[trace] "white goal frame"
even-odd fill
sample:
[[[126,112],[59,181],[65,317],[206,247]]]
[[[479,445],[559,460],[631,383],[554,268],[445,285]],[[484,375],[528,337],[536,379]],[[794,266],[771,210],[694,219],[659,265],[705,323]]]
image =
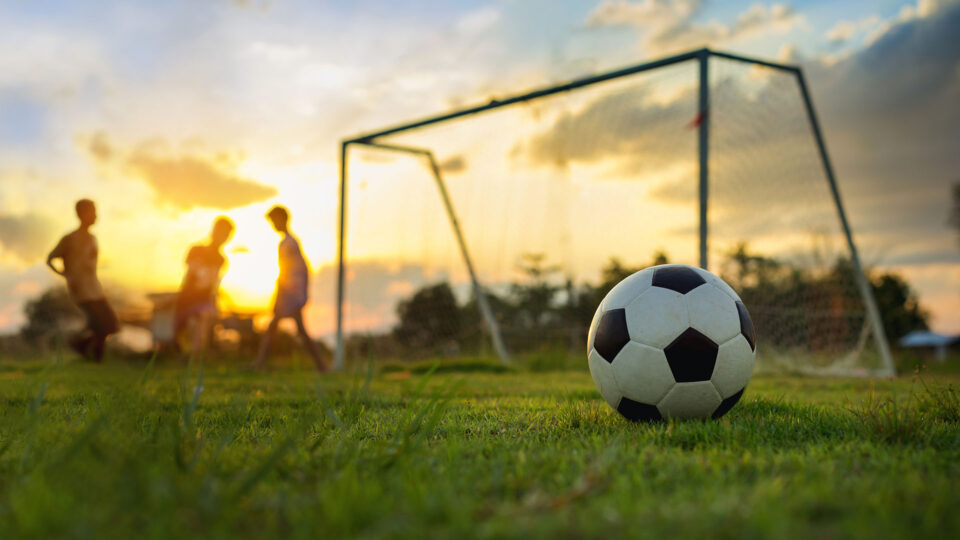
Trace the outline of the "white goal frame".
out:
[[[348,201],[348,150],[354,144],[420,156],[428,162],[472,283],[480,311],[495,351],[503,363],[510,363],[509,353],[503,343],[498,325],[485,296],[483,286],[478,279],[436,159],[429,149],[415,148],[380,142],[380,138],[423,127],[613,80],[685,62],[697,62],[699,67],[698,111],[699,223],[699,266],[707,270],[708,240],[710,92],[709,75],[710,59],[714,57],[773,69],[794,75],[803,100],[810,127],[855,271],[855,280],[865,306],[867,319],[882,365],[879,376],[894,376],[896,372],[880,315],[872,290],[864,272],[838,187],[829,154],[803,73],[800,67],[702,48],[688,52],[499,99],[493,99],[489,102],[350,137],[341,141],[339,161],[340,173],[337,244],[337,315],[334,366],[337,371],[344,369],[345,355],[343,306],[345,297],[346,243],[346,212]]]

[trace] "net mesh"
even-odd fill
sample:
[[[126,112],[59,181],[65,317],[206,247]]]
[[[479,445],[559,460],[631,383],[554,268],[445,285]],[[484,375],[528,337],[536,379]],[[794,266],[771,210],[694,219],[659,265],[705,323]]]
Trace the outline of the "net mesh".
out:
[[[494,354],[451,221],[456,217],[469,255],[510,355],[580,356],[593,310],[611,286],[631,272],[658,262],[698,263],[698,64],[687,62],[378,139],[378,143],[429,150],[439,165],[439,180],[423,154],[351,144],[349,156],[344,319],[347,359],[360,353],[384,357],[420,357]],[[833,203],[794,75],[714,58],[710,66],[709,266],[739,290],[754,319],[760,338],[759,364],[768,368],[813,369],[870,367],[864,351],[865,317]],[[445,208],[439,181],[449,194],[450,209]]]

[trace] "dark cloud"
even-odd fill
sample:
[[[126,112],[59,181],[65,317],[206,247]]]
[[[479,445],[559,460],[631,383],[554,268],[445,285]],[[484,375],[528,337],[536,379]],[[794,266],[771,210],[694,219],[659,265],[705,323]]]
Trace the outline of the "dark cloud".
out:
[[[39,261],[52,248],[55,237],[55,229],[52,221],[38,214],[30,213],[16,216],[8,215],[0,215],[0,252],[11,255],[23,262],[29,264]]]
[[[564,166],[569,162],[592,163],[612,158],[627,161],[626,168],[635,173],[654,171],[675,163],[680,155],[695,156],[695,133],[687,128],[696,115],[696,102],[692,90],[687,90],[678,98],[666,104],[650,103],[648,87],[636,86],[597,99],[581,111],[565,114],[547,130],[514,149],[514,155],[530,159],[534,164]]]
[[[734,77],[726,77],[711,87],[714,114],[711,118],[711,182],[710,203],[711,217],[719,227],[715,232],[725,231],[745,237],[762,222],[764,231],[787,230],[803,222],[830,215],[829,194],[793,78],[789,75],[766,79],[759,91],[750,92]],[[519,151],[533,162],[543,166],[564,165],[568,162],[605,165],[614,178],[631,178],[650,185],[649,197],[669,204],[693,206],[697,199],[697,132],[691,124],[696,117],[697,92],[689,87],[668,103],[651,101],[648,87],[636,86],[602,97],[579,112],[563,116],[557,123],[524,144]],[[683,174],[670,174],[679,169]]]
[[[867,48],[831,66],[812,64],[806,67],[815,87],[824,95],[824,106],[837,121],[885,120],[894,117],[897,121],[910,119],[919,110],[929,110],[931,102],[942,103],[945,98],[955,97],[958,89],[956,69],[960,64],[960,47],[956,46],[957,31],[960,26],[960,3],[952,2],[926,17],[914,18],[895,24]],[[954,117],[960,110],[956,106],[938,112]],[[924,123],[936,119],[926,117],[918,120]]]
[[[889,262],[912,259],[910,244],[918,240],[928,241],[941,238],[943,246],[940,253],[950,253],[954,262],[960,261],[945,223],[949,205],[950,184],[960,178],[960,77],[960,49],[957,45],[957,30],[960,26],[960,2],[950,2],[924,17],[913,18],[894,25],[867,48],[831,66],[814,63],[805,66],[814,95],[821,105],[821,117],[854,222],[862,231],[886,231],[890,250],[904,255],[891,254]]]
[[[953,3],[925,16],[900,21],[865,49],[835,64],[805,63],[805,70],[838,174],[841,191],[853,225],[885,262],[958,259],[946,224],[950,183],[958,178],[960,127],[960,49],[956,45],[956,29],[960,27],[960,4]],[[753,71],[733,62],[715,60],[717,81],[711,89],[711,232],[732,237],[760,230],[767,232],[794,231],[805,224],[813,236],[837,230],[837,220],[800,96],[792,76]],[[639,86],[600,97],[581,111],[564,116],[553,126],[521,145],[522,155],[543,167],[573,161],[603,166],[618,162],[617,172],[632,171],[637,178],[655,182],[657,174],[679,163],[689,163],[691,175],[655,184],[649,195],[667,203],[692,204],[696,196],[696,141],[691,132],[682,130],[693,115],[695,99],[692,88],[666,105],[649,100],[650,89]],[[940,256],[927,245],[921,255],[909,243],[944,238]]]
[[[193,154],[175,155],[166,150],[163,144],[153,143],[142,143],[129,153],[119,152],[103,133],[96,133],[89,141],[87,148],[91,155],[100,163],[118,165],[126,172],[142,180],[153,188],[159,201],[183,209],[202,207],[226,210],[266,200],[278,194],[276,189],[242,177],[233,172],[235,164],[223,152],[210,157]]]
[[[456,174],[466,171],[467,165],[465,158],[461,155],[456,155],[445,160],[441,163],[439,165],[440,170],[444,173],[451,174]]]

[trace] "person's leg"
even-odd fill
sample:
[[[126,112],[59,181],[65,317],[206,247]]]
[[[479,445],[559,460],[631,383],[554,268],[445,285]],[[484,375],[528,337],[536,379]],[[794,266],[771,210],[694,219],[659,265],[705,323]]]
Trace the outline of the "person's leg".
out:
[[[321,372],[326,372],[328,369],[322,358],[318,347],[308,334],[303,321],[302,311],[297,311],[293,317],[296,323],[298,332],[299,335],[312,358],[317,368]]]
[[[94,309],[96,324],[93,328],[94,334],[92,345],[92,357],[98,362],[102,362],[104,354],[105,342],[108,336],[119,331],[119,321],[108,301],[104,298],[95,302]]]
[[[85,359],[89,359],[91,345],[95,336],[89,328],[86,328],[71,338],[68,343],[69,347]]]
[[[213,324],[213,314],[205,311],[203,311],[196,316],[191,345],[191,353],[196,354],[206,349],[209,333]]]
[[[280,317],[275,315],[261,337],[260,347],[257,359],[253,367],[257,369],[261,368],[265,362],[267,355],[268,355],[271,341],[275,334],[279,323]]]
[[[175,353],[180,353],[182,349],[180,343],[180,338],[187,327],[189,319],[184,309],[178,306],[175,309],[172,335],[170,343],[171,350]]]
[[[77,305],[85,315],[85,327],[69,341],[69,346],[86,360],[95,360],[95,352],[91,350],[97,339],[97,329],[99,324],[95,302],[81,302]]]
[[[91,339],[90,354],[91,359],[99,363],[103,360],[106,339],[108,335],[98,334],[94,334]]]

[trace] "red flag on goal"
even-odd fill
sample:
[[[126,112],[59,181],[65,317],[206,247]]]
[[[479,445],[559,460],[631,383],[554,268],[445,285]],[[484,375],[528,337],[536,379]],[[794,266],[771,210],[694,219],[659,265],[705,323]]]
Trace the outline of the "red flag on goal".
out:
[[[687,124],[686,129],[691,129],[698,128],[702,123],[707,114],[707,111],[703,111],[698,113],[691,122]]]

